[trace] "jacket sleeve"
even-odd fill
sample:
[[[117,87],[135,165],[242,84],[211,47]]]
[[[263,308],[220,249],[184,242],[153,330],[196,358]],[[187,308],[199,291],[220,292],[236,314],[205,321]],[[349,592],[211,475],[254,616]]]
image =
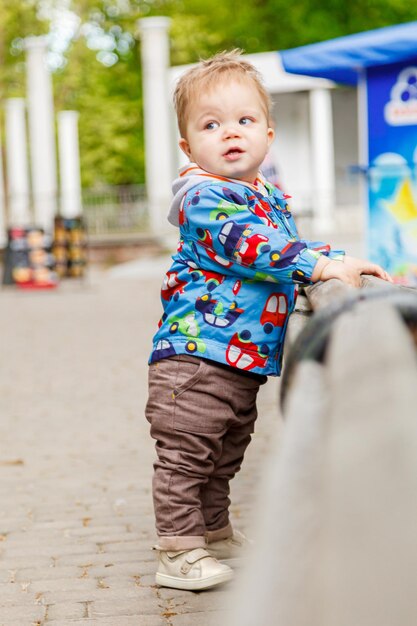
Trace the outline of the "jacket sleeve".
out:
[[[260,205],[256,207],[247,198],[219,185],[210,184],[194,187],[185,194],[183,205],[182,234],[190,243],[195,262],[204,269],[253,280],[287,283],[310,283],[314,268],[321,255],[337,259],[343,258],[343,251],[332,251],[329,245],[299,238],[293,219],[289,211],[278,204],[267,216]]]

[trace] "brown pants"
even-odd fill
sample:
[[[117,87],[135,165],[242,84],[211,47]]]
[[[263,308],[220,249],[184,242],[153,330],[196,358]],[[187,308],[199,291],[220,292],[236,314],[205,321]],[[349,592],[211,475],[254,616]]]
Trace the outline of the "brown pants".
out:
[[[229,482],[239,470],[246,448],[250,441],[257,415],[256,398],[260,382],[252,378],[246,377],[231,368],[226,369],[189,355],[178,355],[149,365],[149,397],[146,409],[146,416],[151,425],[151,435],[156,441],[157,460],[154,465],[153,493],[156,524],[160,548],[167,550],[188,549],[205,546],[207,537],[214,541],[232,535],[229,519]]]

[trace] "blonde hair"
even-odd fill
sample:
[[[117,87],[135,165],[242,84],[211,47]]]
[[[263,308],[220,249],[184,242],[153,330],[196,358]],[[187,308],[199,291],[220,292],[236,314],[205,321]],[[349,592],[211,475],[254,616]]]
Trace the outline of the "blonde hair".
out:
[[[269,95],[264,86],[261,75],[253,65],[242,57],[242,51],[238,49],[222,52],[206,60],[202,60],[181,76],[176,86],[173,96],[179,130],[182,137],[186,137],[186,126],[188,109],[191,102],[201,90],[207,91],[218,81],[232,78],[251,81],[258,92],[269,123],[272,104]]]

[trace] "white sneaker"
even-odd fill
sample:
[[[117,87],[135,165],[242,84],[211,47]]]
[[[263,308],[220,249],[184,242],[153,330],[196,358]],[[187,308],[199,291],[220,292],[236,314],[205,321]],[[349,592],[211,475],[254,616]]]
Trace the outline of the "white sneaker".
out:
[[[236,530],[231,537],[221,540],[208,543],[207,549],[212,556],[219,561],[222,560],[234,559],[238,560],[245,556],[247,549],[252,543],[244,534]]]
[[[233,575],[233,570],[226,565],[219,563],[205,548],[196,548],[191,550],[173,551],[169,551],[159,550],[159,566],[155,578],[156,584],[166,587],[187,590],[200,590],[207,589],[226,582],[232,579]]]

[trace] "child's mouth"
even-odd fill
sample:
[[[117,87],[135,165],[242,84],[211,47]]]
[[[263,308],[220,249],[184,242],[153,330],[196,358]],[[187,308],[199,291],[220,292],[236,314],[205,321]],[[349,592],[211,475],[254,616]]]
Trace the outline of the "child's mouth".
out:
[[[243,152],[240,148],[234,147],[232,148],[231,148],[223,155],[225,159],[232,161],[238,159]]]

